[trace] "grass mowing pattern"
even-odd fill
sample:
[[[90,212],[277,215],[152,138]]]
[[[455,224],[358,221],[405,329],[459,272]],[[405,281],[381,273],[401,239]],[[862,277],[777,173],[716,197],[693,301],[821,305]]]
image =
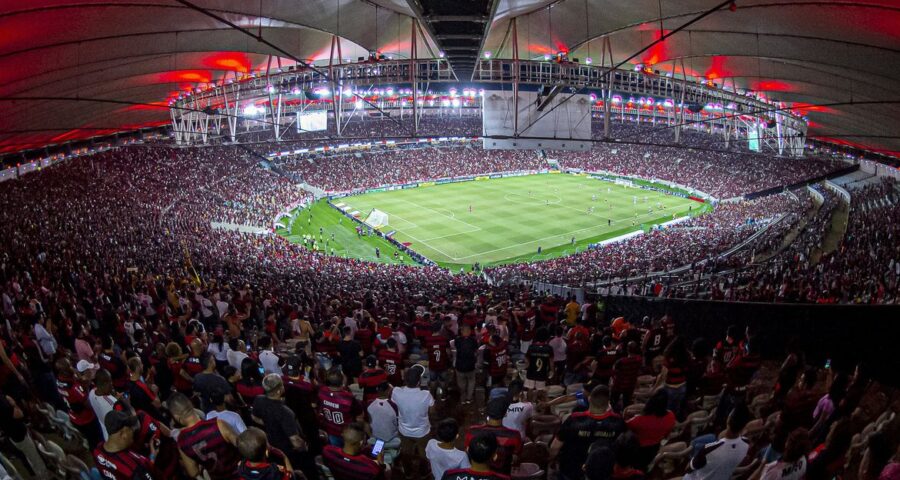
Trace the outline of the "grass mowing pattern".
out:
[[[687,199],[658,192],[627,187],[588,177],[563,174],[544,174],[519,177],[463,182],[410,189],[368,193],[338,200],[361,212],[363,219],[374,207],[389,214],[389,225],[385,230],[396,230],[395,239],[410,243],[411,248],[442,266],[456,270],[478,262],[484,265],[532,261],[568,255],[584,249],[589,244],[670,220],[675,216],[701,213],[709,207]],[[319,213],[323,206],[313,205],[313,223],[310,230],[303,214],[295,224],[293,235],[312,233],[318,238],[318,223],[325,229],[340,227],[350,234],[337,238],[347,254],[373,260],[373,240],[383,241],[382,260],[392,255],[394,248],[382,240],[369,238],[357,239],[353,224],[346,219],[336,226],[340,213]],[[665,205],[665,209],[659,209],[657,204]],[[538,245],[543,252],[537,254]]]

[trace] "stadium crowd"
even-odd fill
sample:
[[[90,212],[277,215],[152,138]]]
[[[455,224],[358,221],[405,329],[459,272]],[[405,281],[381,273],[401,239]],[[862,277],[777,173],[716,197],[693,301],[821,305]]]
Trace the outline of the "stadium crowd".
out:
[[[678,149],[670,147],[650,147],[638,144],[596,144],[589,152],[548,152],[550,158],[558,157],[562,167],[590,171],[604,171],[652,180],[659,179],[683,185],[721,199],[727,199],[819,177],[837,170],[844,166],[835,162],[813,159],[778,158],[759,154]]]
[[[130,147],[81,158],[0,185],[2,316],[0,323],[0,450],[24,471],[40,478],[57,471],[98,475],[110,480],[167,478],[254,479],[288,478],[293,470],[311,480],[328,474],[337,479],[406,478],[483,479],[530,478],[538,469],[562,479],[616,479],[667,478],[684,473],[692,480],[760,476],[823,479],[858,467],[861,476],[874,479],[883,468],[896,474],[897,424],[879,387],[850,365],[824,371],[809,368],[795,351],[781,367],[761,365],[753,336],[732,328],[716,346],[678,336],[677,319],[604,319],[593,304],[536,295],[522,285],[491,286],[477,275],[453,275],[439,268],[377,264],[322,255],[275,236],[212,229],[212,220],[261,226],[283,206],[308,198],[238,146],[187,149]],[[672,267],[705,259],[742,241],[776,215],[804,211],[804,203],[784,194],[721,206],[711,214],[616,245],[561,259],[487,272],[497,278],[517,276],[574,282]],[[838,287],[869,294],[878,286],[865,278],[896,251],[895,232],[882,233],[880,220],[897,214],[893,185],[877,185],[859,193],[842,255],[829,256],[819,281],[828,285],[850,272]],[[533,167],[538,160],[522,153],[490,154],[465,147],[398,152],[393,171],[336,159],[334,166],[303,173],[324,186],[347,187],[343,174],[365,185],[373,171],[386,175],[380,182]],[[883,273],[896,284],[896,262]],[[853,434],[871,439],[852,449]],[[90,452],[76,448],[83,438]]]
[[[393,151],[369,152],[340,155],[317,156],[310,161],[304,157],[295,158],[292,162],[279,165],[288,171],[296,174],[311,184],[330,192],[351,191],[386,185],[393,185],[434,179],[477,175],[495,172],[534,171],[547,168],[547,164],[532,151],[497,150],[487,155],[480,148],[470,145],[465,147],[400,149]]]

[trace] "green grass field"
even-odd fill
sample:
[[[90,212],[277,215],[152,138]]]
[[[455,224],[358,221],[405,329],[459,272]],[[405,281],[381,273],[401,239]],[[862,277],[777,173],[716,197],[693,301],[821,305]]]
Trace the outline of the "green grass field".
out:
[[[631,188],[592,178],[565,174],[543,174],[529,176],[456,183],[357,195],[337,200],[360,212],[362,220],[375,208],[389,214],[389,226],[382,231],[396,230],[394,239],[408,243],[412,249],[443,266],[454,269],[470,266],[476,262],[486,265],[538,260],[572,254],[592,243],[670,220],[675,216],[700,213],[706,206],[687,199],[652,191]],[[356,237],[353,224],[346,219],[339,223],[340,213],[321,201],[311,208],[312,224],[301,215],[289,237],[294,240],[304,233],[313,233],[317,238],[320,225],[328,236],[332,231],[344,231],[336,236],[337,254],[374,260],[374,245],[378,245],[382,253],[380,261],[392,261],[393,248],[382,239]]]

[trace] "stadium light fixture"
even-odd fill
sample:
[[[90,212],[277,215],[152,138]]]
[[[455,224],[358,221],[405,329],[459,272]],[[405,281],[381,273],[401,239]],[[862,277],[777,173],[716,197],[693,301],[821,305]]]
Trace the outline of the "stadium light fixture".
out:
[[[355,103],[355,108],[359,109],[363,108],[363,103],[361,100],[357,100]]]
[[[386,91],[386,95],[389,96],[393,96],[394,92],[393,88],[388,88]]]
[[[457,89],[455,88],[450,88],[449,91],[449,93],[451,97],[455,97],[457,93]]]
[[[268,94],[269,93],[273,93],[275,92],[275,88],[273,85],[269,84],[267,87]]]
[[[490,59],[492,54],[490,51],[485,51],[484,54],[484,58],[486,59]]]
[[[445,54],[442,50],[440,53],[439,51],[439,58],[445,58]]]
[[[589,65],[592,64],[592,58],[590,57],[586,57],[585,60],[585,64]]]
[[[452,106],[455,108],[460,106],[460,101],[458,98],[454,98],[452,101]]]
[[[295,95],[300,95],[301,93],[301,91],[299,87],[294,87],[291,91],[292,94]]]
[[[549,54],[544,54],[543,57],[544,61],[550,61],[551,59],[551,55]]]
[[[249,117],[253,117],[257,115],[258,111],[257,107],[256,106],[251,104],[252,105],[247,105],[243,110],[243,115]]]

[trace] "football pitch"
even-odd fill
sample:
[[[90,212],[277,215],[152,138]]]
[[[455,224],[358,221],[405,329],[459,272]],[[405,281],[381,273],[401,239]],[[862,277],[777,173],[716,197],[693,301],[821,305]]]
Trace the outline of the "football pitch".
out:
[[[707,206],[685,198],[655,191],[629,187],[588,177],[565,174],[540,174],[368,193],[333,200],[335,204],[343,203],[347,212],[357,211],[363,221],[374,208],[388,215],[388,225],[381,228],[382,232],[394,231],[394,238],[438,264],[456,269],[478,263],[485,265],[539,260],[571,254],[585,249],[588,244],[617,236],[686,215],[702,213]],[[337,249],[353,256],[370,259],[374,247],[367,245],[361,249],[365,255],[354,254],[346,243],[355,240],[370,242],[376,239],[359,238],[354,233]],[[291,234],[295,237],[311,226],[313,235],[318,235],[319,229],[308,220],[300,220]],[[381,261],[389,261],[393,250],[381,248]],[[353,222],[343,220],[340,226],[353,232]],[[309,213],[320,221],[322,216],[314,210]],[[335,225],[326,225],[326,234]]]

